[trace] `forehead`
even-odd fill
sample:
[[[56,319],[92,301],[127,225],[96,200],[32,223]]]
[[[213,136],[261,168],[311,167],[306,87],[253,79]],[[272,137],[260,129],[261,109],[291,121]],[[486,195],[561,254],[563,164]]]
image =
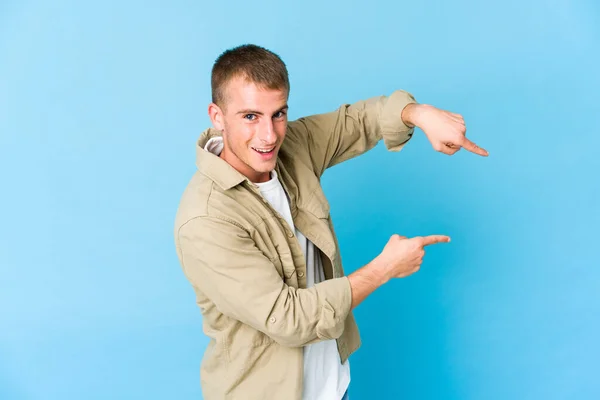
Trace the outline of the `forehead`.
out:
[[[225,99],[227,108],[237,109],[244,108],[255,109],[261,111],[275,111],[286,105],[288,96],[287,89],[273,89],[265,88],[250,81],[242,77],[235,77],[228,82],[225,91]]]

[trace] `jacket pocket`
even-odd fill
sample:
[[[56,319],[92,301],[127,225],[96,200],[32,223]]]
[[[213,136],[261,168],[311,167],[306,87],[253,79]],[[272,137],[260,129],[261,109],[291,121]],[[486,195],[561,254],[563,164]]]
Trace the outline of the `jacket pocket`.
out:
[[[296,273],[296,268],[293,257],[291,253],[284,252],[279,254],[272,260],[276,266],[283,274],[285,279],[288,280]]]
[[[230,332],[227,345],[228,350],[228,354],[230,361],[239,357],[239,353],[244,353],[246,348],[253,348],[272,344],[274,340],[266,334],[250,326],[240,322],[238,322],[236,327]]]

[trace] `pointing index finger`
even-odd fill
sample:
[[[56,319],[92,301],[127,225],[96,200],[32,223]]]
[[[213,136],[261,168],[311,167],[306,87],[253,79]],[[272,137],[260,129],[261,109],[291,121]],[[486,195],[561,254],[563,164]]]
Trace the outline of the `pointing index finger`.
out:
[[[445,235],[430,235],[428,236],[424,236],[422,242],[424,247],[425,246],[426,246],[439,243],[450,242],[450,237]]]
[[[465,138],[462,144],[461,143],[462,147],[469,151],[482,156],[488,156],[489,154],[486,150],[476,145],[476,144]]]

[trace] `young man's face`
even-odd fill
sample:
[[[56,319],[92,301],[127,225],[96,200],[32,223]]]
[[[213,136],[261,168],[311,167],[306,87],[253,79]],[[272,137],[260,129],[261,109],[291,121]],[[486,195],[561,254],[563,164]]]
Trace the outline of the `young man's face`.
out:
[[[279,149],[284,139],[287,126],[287,102],[288,92],[284,89],[278,90],[264,89],[242,78],[234,78],[228,83],[225,94],[223,109],[212,103],[209,107],[209,114],[215,128],[223,131],[224,147],[221,157],[253,182],[267,182],[270,178],[270,172],[274,169]]]

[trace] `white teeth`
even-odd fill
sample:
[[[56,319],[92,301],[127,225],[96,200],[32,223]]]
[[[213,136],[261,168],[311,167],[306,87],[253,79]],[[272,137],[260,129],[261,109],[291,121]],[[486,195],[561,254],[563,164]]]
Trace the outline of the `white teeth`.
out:
[[[261,153],[267,153],[273,150],[273,148],[269,149],[262,149],[252,148],[255,150]]]

